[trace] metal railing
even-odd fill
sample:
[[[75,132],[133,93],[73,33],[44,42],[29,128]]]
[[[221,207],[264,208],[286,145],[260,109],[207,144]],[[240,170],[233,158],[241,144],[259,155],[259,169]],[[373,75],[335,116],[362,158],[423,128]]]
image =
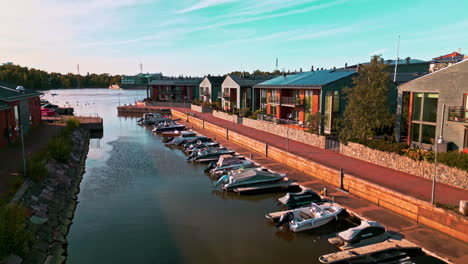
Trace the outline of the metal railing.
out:
[[[452,106],[448,108],[448,112],[449,114],[448,119],[449,121],[460,122],[468,123],[468,109],[467,109],[462,106]]]
[[[273,116],[267,115],[263,115],[259,114],[258,116],[257,114],[257,119],[259,120],[271,122],[278,124],[286,124],[297,125],[301,125],[298,121],[294,120],[289,120],[285,119],[277,118]]]
[[[301,97],[284,97],[282,96],[280,101],[281,101],[282,106],[283,104],[288,105],[300,105],[304,104],[301,102],[304,101],[299,98]]]
[[[279,104],[280,102],[279,97],[274,96],[270,96],[269,99],[269,103],[272,104]]]
[[[219,92],[218,93],[218,98],[229,98],[230,97],[229,93]]]

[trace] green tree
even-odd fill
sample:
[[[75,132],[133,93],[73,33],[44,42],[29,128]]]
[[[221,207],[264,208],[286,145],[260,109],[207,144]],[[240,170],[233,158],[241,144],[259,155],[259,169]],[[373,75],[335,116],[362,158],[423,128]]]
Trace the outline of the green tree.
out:
[[[390,92],[389,88],[390,82],[389,73],[384,71],[386,65],[382,63],[379,56],[376,55],[372,57],[370,64],[360,66],[359,71],[357,76],[353,78],[353,87],[348,87],[343,91],[347,100],[347,106],[345,110],[342,122],[343,128],[340,133],[340,139],[345,140],[366,140],[375,136],[385,129],[393,125],[393,116],[391,115],[389,97]]]

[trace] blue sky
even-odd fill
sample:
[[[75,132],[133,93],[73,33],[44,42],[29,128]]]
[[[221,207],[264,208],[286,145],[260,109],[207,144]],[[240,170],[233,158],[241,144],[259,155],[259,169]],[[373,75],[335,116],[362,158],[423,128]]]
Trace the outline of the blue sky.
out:
[[[168,75],[190,75],[221,74],[240,69],[251,71],[256,69],[275,70],[275,58],[279,57],[279,70],[310,69],[311,65],[328,68],[367,61],[372,54],[381,54],[385,58],[396,58],[397,35],[401,36],[400,56],[429,60],[434,57],[454,51],[459,48],[468,55],[468,1],[454,0],[281,0],[49,0],[0,0],[2,12],[2,23],[0,27],[0,62],[10,61],[21,65],[65,73],[76,70],[76,64],[80,64],[81,74],[85,72],[135,74],[139,72],[139,62],[143,63],[144,72],[162,72]]]

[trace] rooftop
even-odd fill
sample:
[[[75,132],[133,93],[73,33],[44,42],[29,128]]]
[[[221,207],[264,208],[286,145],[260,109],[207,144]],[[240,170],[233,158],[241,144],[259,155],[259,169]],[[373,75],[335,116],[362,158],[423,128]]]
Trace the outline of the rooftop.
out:
[[[243,77],[236,75],[228,75],[241,87],[252,87],[260,83],[264,82],[273,78],[275,78],[275,76],[268,76],[270,75],[264,76],[259,76]]]
[[[356,73],[355,69],[347,70],[341,69],[343,70],[326,70],[312,71],[306,72],[287,75],[279,76],[275,78],[258,84],[256,87],[277,86],[322,86],[346,77],[347,77]]]
[[[8,102],[17,100],[25,98],[37,96],[41,95],[41,93],[34,90],[25,89],[23,92],[18,91],[15,89],[19,86],[8,83],[0,81],[0,100]]]
[[[225,78],[224,76],[213,76],[208,75],[208,76],[204,77],[208,79],[212,86],[213,85],[221,85]]]
[[[172,78],[170,79],[151,80],[150,85],[199,85],[202,80],[202,78]]]

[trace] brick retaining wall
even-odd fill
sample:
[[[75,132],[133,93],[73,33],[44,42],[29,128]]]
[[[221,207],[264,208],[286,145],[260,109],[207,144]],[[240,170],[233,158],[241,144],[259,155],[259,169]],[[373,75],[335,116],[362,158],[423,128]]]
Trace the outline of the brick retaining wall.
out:
[[[454,212],[440,208],[435,207],[429,203],[389,189],[369,182],[349,174],[344,174],[343,181],[344,189],[350,192],[351,194],[356,195],[417,222],[433,228],[467,243],[468,241],[468,222],[467,217],[459,215]],[[186,120],[198,127],[206,129],[218,135],[226,138],[238,144],[260,153],[286,165],[299,170],[306,174],[322,180],[336,186],[340,186],[340,172],[336,170],[274,147],[268,146],[264,143],[239,134],[228,129],[210,123],[174,110],[172,110],[172,116]]]

